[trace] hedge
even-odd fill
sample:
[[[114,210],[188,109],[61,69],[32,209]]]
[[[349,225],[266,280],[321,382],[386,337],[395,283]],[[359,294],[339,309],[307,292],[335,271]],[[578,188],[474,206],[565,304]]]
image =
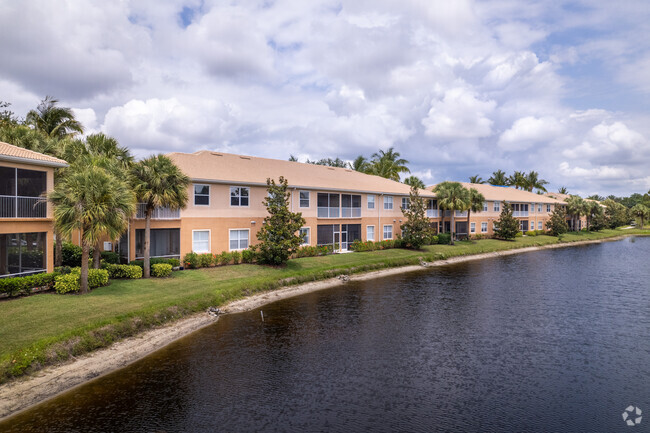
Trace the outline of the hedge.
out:
[[[172,266],[169,264],[158,263],[160,264],[156,264],[152,265],[151,274],[154,277],[168,277],[171,275],[172,271]]]
[[[107,264],[106,269],[108,272],[109,278],[115,279],[118,278],[133,279],[137,279],[142,278],[143,272],[143,268],[135,265],[125,265]],[[171,265],[169,265],[169,266],[171,270]]]
[[[162,263],[169,264],[173,266],[171,267],[176,267],[180,266],[180,260],[173,258],[151,258],[150,261],[150,265],[152,265]],[[144,268],[144,261],[142,260],[133,260],[128,264],[138,266],[141,268]]]
[[[57,271],[52,273],[44,273],[25,276],[21,277],[5,278],[0,279],[0,293],[6,293],[10,296],[15,296],[23,294],[26,295],[30,294],[33,288],[44,287],[52,288],[55,282],[55,278],[60,275]]]
[[[61,294],[69,292],[75,292],[80,290],[80,278],[81,268],[73,268],[71,273],[55,277],[55,283],[54,287],[57,293]],[[93,289],[99,287],[107,285],[109,278],[108,271],[104,269],[88,269],[88,281],[89,289]]]

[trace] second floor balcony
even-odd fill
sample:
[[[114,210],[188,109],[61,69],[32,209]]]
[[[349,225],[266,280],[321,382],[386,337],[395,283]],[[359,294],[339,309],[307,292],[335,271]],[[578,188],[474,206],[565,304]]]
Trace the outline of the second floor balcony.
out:
[[[437,218],[439,217],[439,213],[438,209],[427,209],[427,217],[430,218]]]
[[[45,198],[39,197],[28,197],[18,196],[0,195],[0,218],[47,218],[47,202]]]
[[[151,215],[151,219],[167,219],[167,220],[180,218],[180,209],[172,210],[166,207],[160,208],[154,208],[154,209]],[[145,219],[146,215],[146,203],[138,203],[137,208],[135,219]]]

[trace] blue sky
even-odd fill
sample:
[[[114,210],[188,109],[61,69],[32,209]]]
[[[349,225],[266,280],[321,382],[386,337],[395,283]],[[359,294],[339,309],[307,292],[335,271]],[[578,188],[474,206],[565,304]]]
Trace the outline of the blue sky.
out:
[[[521,0],[389,1],[380,0],[148,1],[97,2],[70,0],[64,2],[0,0],[0,53],[5,60],[0,66],[0,99],[13,103],[14,112],[23,115],[46,95],[52,95],[73,108],[90,133],[101,131],[113,136],[139,156],[162,152],[208,149],[285,159],[292,153],[303,160],[337,156],[349,160],[392,146],[411,162],[412,172],[431,184],[447,179],[464,180],[476,173],[487,179],[494,170],[537,170],[553,190],[565,185],[574,194],[626,195],[650,190],[650,3],[646,1],[525,1]]]

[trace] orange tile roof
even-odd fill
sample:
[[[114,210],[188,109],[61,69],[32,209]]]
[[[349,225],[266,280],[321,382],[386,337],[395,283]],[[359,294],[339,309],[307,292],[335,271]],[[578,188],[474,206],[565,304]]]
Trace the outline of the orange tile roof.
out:
[[[39,165],[59,167],[63,167],[68,165],[66,161],[54,157],[30,150],[9,144],[4,142],[0,142],[0,160],[25,163]]]
[[[485,198],[488,201],[501,201],[531,203],[542,203],[551,204],[563,201],[546,196],[506,186],[495,186],[487,184],[476,184],[464,182],[460,182],[465,188],[474,188],[480,192]]]
[[[278,179],[281,175],[286,178],[290,187],[334,191],[349,191],[382,194],[408,195],[410,190],[408,185],[377,176],[366,174],[349,169],[323,166],[290,161],[239,155],[204,150],[193,153],[183,153],[175,152],[168,155],[180,169],[194,181],[255,185],[266,185],[267,178]],[[432,197],[436,196],[429,190],[420,190],[421,196]]]

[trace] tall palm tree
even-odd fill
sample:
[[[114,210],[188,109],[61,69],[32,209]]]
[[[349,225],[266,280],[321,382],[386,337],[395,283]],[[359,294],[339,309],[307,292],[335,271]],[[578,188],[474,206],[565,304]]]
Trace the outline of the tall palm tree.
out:
[[[368,172],[370,168],[370,164],[365,156],[359,155],[353,162],[349,164],[350,169],[360,172],[364,173]]]
[[[473,184],[484,184],[486,183],[479,175],[469,176],[469,182]]]
[[[491,177],[489,178],[487,182],[491,185],[500,186],[504,186],[508,184],[508,179],[505,172],[499,169],[499,170],[493,172]]]
[[[50,96],[46,96],[40,103],[35,110],[30,110],[25,119],[25,124],[32,126],[37,130],[52,138],[60,138],[71,137],[78,133],[83,133],[83,128],[80,122],[77,121],[71,108],[57,106],[58,100]]]
[[[519,171],[515,171],[512,175],[508,177],[507,185],[513,186],[517,189],[521,188],[524,189],[525,183],[525,177],[524,173]]]
[[[405,165],[409,163],[406,159],[400,158],[400,153],[393,150],[393,146],[386,151],[380,150],[379,152],[372,155],[371,167],[368,173],[393,180],[398,181],[400,180],[400,173],[410,173],[409,168]]]
[[[423,181],[416,176],[413,175],[406,178],[403,183],[415,188],[423,189],[427,188]]]
[[[470,218],[471,212],[481,212],[484,207],[485,198],[478,190],[474,188],[469,188],[469,205],[467,209],[468,213],[467,218],[467,226],[469,232],[470,222]]]
[[[568,190],[565,186],[561,186],[563,187],[558,188],[558,193],[563,194],[568,194]]]
[[[299,162],[297,157],[296,157],[293,155],[291,153],[289,158],[288,161],[293,162]]]
[[[630,210],[631,214],[635,217],[641,218],[640,219],[641,225],[641,229],[645,228],[644,227],[644,220],[649,217],[650,217],[650,208],[640,203],[633,206]]]
[[[460,182],[451,182],[447,181],[439,184],[433,189],[438,198],[438,203],[440,208],[451,211],[451,245],[454,245],[455,223],[454,219],[455,211],[463,211],[468,209],[470,205],[470,199],[469,192]]]
[[[91,246],[95,245],[102,237],[107,236],[115,238],[126,229],[129,219],[135,210],[135,196],[129,184],[124,179],[118,178],[105,169],[96,165],[79,164],[74,166],[50,194],[49,199],[53,203],[55,224],[61,234],[68,236],[76,229],[81,233],[82,253],[80,284],[80,290],[82,294],[88,292],[88,281],[89,253]]]
[[[150,278],[150,229],[152,212],[157,207],[165,207],[175,210],[185,208],[188,200],[188,188],[191,180],[166,156],[161,154],[152,156],[134,164],[131,171],[133,186],[138,201],[145,204],[144,274],[144,278]]]
[[[565,200],[567,204],[567,214],[571,216],[572,225],[573,231],[577,231],[578,222],[581,215],[585,214],[585,202],[581,197],[577,196],[571,196]]]
[[[546,188],[543,186],[549,183],[548,181],[539,178],[539,174],[535,171],[531,171],[523,177],[523,189],[531,193],[534,188],[541,191],[546,192]]]

